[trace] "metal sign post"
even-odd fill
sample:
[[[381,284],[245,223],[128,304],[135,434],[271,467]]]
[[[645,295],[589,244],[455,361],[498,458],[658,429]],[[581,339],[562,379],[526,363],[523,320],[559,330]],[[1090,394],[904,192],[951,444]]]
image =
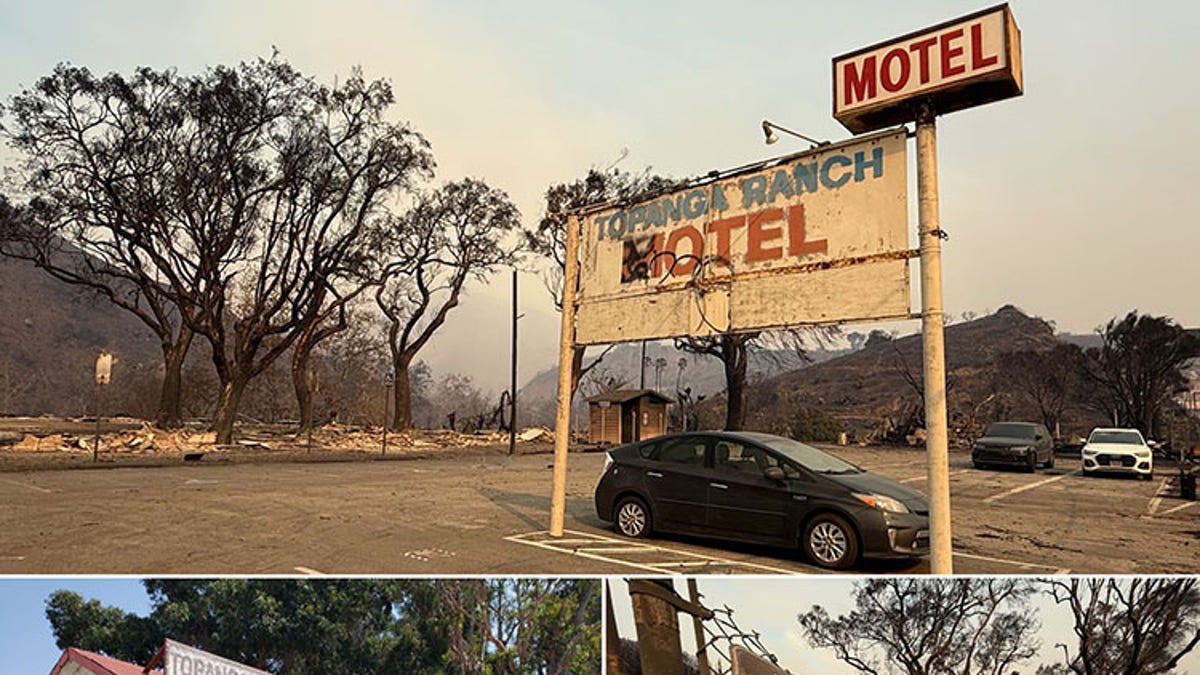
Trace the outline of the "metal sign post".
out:
[[[923,356],[923,383],[927,440],[927,483],[930,504],[931,570],[932,574],[953,574],[949,482],[947,415],[945,380],[944,325],[942,300],[941,241],[945,235],[940,228],[938,199],[935,112],[929,104],[924,104],[918,116],[916,132],[918,184]]]
[[[388,427],[390,426],[390,420],[391,394],[395,381],[395,376],[393,371],[387,371],[385,374],[385,403],[382,436],[382,449],[381,454],[386,456]]]
[[[944,314],[942,303],[941,241],[946,237],[939,224],[935,116],[1023,95],[1023,76],[1020,32],[1008,4],[1002,4],[833,58],[833,116],[855,135],[911,120],[916,122],[923,352],[923,386],[927,439],[927,485],[930,507],[931,571],[935,574],[952,574],[952,549],[948,459],[947,407],[945,383]]]
[[[559,370],[555,435],[555,456],[553,474],[550,526],[549,532],[552,537],[561,537],[564,531],[566,475],[570,429],[571,386],[575,328],[576,295],[578,280],[579,218],[571,215],[567,223],[565,262],[562,299],[562,309],[559,356]]]
[[[105,351],[101,351],[97,358],[95,366],[95,390],[94,399],[95,429],[93,447],[93,463],[98,462],[98,453],[101,429],[101,399],[103,387],[110,383],[113,358],[111,354]]]

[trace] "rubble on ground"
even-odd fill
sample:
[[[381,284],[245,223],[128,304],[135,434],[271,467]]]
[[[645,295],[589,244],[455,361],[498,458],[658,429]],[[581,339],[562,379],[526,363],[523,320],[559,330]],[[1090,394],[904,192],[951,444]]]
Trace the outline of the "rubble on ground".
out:
[[[200,428],[164,430],[144,422],[139,429],[100,434],[98,451],[102,453],[129,455],[164,454],[184,454],[202,452],[222,452],[234,449],[242,451],[293,451],[309,449],[327,451],[382,451],[384,431],[381,427],[368,427],[331,423],[314,428],[311,433],[297,432],[295,425],[269,425],[238,427],[233,446],[216,446],[216,433]],[[490,430],[467,433],[445,430],[387,431],[387,452],[395,452],[506,445],[510,439],[507,431]],[[9,433],[5,447],[14,451],[35,452],[93,452],[96,441],[95,434],[61,433],[19,433]],[[517,433],[518,443],[553,443],[553,432],[543,427],[529,427]]]

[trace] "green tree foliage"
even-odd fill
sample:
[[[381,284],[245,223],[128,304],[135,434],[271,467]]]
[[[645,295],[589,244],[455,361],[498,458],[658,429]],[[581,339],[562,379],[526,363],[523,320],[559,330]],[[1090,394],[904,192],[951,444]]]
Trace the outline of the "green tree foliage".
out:
[[[165,637],[280,675],[309,675],[313,673],[351,673],[359,675],[469,673],[484,675],[594,673],[599,662],[599,586],[595,580],[383,580],[157,579],[144,582],[153,607],[149,617],[140,617],[66,591],[57,591],[47,600],[47,613],[59,647],[75,646],[141,664],[147,664]]]

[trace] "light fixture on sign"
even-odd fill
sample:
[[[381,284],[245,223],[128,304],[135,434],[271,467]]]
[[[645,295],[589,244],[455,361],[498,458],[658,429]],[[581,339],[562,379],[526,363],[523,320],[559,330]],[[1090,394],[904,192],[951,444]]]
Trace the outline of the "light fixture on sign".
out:
[[[814,147],[828,145],[830,141],[819,141],[776,124],[764,119],[762,122],[762,128],[765,138],[765,143],[769,145],[773,144],[779,140],[778,136],[773,131],[778,130],[806,141],[810,143]]]

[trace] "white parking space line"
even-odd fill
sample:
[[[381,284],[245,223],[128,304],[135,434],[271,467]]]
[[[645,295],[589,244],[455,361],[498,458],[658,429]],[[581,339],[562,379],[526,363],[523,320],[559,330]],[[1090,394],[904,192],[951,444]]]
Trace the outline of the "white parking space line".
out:
[[[1166,493],[1170,480],[1169,478],[1164,478],[1148,504],[1147,511],[1150,515],[1154,515],[1161,504],[1163,495]]]
[[[649,544],[631,544],[626,540],[575,531],[566,531],[571,539],[554,539],[545,530],[503,537],[506,541],[533,546],[547,550],[647,571],[660,574],[680,574],[682,569],[712,568],[727,568],[744,570],[748,573],[760,574],[764,573],[793,575],[802,573],[795,570],[721,558]],[[662,556],[662,560],[647,562],[637,562],[599,553],[593,551],[611,551],[642,554],[653,553]],[[589,543],[593,546],[579,546],[578,543]]]
[[[927,478],[927,474],[923,474],[914,476],[898,480],[898,482],[903,483],[918,482]],[[952,477],[970,472],[970,469],[961,469],[963,470],[953,471],[948,473],[948,477]]]
[[[1181,511],[1192,506],[1194,506],[1198,503],[1193,501],[1194,502],[1187,502],[1181,505],[1173,507],[1156,515],[1160,516],[1164,516]]]
[[[1053,570],[1049,573],[1056,575],[1065,575],[1070,573],[1070,570],[1066,568],[1056,568],[1052,566],[1005,559],[975,554],[965,553],[956,551],[952,554],[957,557],[983,561],[1000,563],[1020,567],[1026,569],[1034,569]]]
[[[982,500],[985,503],[991,503],[1000,499],[1056,482],[1073,475],[1078,475],[1079,471],[1056,476],[1032,483],[1015,488],[993,495]]]
[[[52,490],[25,483],[8,479],[1,479],[6,483],[17,486],[26,488],[48,494],[55,492]]]
[[[309,575],[324,576],[324,573],[317,570],[306,567],[297,566],[292,569],[297,572],[303,574]]]

